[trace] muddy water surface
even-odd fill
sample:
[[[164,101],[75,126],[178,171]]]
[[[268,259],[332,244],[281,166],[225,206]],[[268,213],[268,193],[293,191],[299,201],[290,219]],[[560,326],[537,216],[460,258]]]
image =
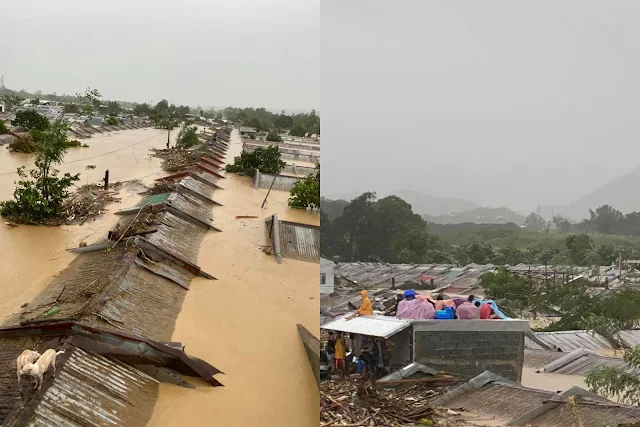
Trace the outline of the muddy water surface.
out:
[[[82,240],[90,244],[103,238],[116,221],[114,212],[122,207],[131,206],[140,199],[139,188],[129,187],[121,190],[119,196],[122,201],[109,207],[109,212],[95,221],[88,222],[81,226],[43,227],[23,226],[12,228],[0,222],[0,311],[0,323],[10,314],[19,311],[20,305],[33,299],[51,280],[77,256],[64,250],[78,245]],[[79,185],[100,182],[106,169],[110,170],[110,182],[138,179],[148,183],[160,172],[159,159],[149,159],[149,149],[153,147],[163,148],[166,144],[166,131],[145,129],[123,131],[107,134],[97,134],[83,141],[89,144],[89,148],[71,148],[65,158],[66,162],[58,168],[63,172],[80,173]],[[15,188],[15,169],[24,164],[29,168],[33,165],[33,155],[11,153],[4,147],[0,147],[0,201],[10,198]],[[85,170],[86,165],[97,165],[94,170]],[[174,138],[177,132],[172,132]]]
[[[311,331],[319,331],[319,264],[284,259],[283,264],[277,264],[274,257],[261,252],[260,245],[266,245],[265,218],[276,212],[281,219],[319,225],[319,215],[286,207],[289,193],[271,190],[266,209],[260,207],[268,190],[254,190],[250,179],[228,174],[220,183],[225,189],[216,192],[215,197],[224,205],[213,209],[214,222],[223,232],[209,232],[201,246],[199,264],[204,270],[216,277],[217,281],[198,279],[193,281],[178,319],[173,339],[186,345],[186,351],[207,361],[226,374],[216,376],[225,386],[215,388],[189,378],[198,388],[191,390],[172,385],[162,384],[150,426],[317,426],[319,422],[319,393],[303,346],[296,330],[296,324],[301,323]],[[227,158],[230,162],[241,150],[241,141],[234,137]],[[242,215],[254,215],[257,219],[235,219]]]

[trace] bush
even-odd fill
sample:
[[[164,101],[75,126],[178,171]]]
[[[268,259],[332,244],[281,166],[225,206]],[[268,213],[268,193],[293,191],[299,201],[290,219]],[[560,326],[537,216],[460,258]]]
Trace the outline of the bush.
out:
[[[110,126],[116,126],[118,125],[118,121],[116,117],[112,116],[109,116],[106,123]]]
[[[197,127],[184,124],[181,128],[178,135],[177,140],[176,147],[182,149],[188,149],[198,145],[200,141],[197,135]]]
[[[16,117],[12,122],[13,126],[21,127],[27,129],[28,131],[35,130],[43,131],[47,130],[50,126],[49,120],[45,117],[34,110],[27,110],[16,113]]]
[[[268,133],[266,137],[266,141],[275,142],[282,142],[282,138],[278,135],[277,131],[273,130]]]
[[[20,179],[14,192],[14,199],[0,202],[0,215],[11,219],[16,222],[27,223],[41,223],[45,220],[57,216],[64,201],[69,195],[68,189],[79,179],[79,174],[73,175],[66,173],[60,179],[58,175],[59,171],[54,168],[55,165],[62,163],[68,144],[66,137],[67,126],[57,121],[50,129],[37,134],[37,155],[35,161],[35,168],[26,173],[24,167],[17,169]]]
[[[258,169],[264,173],[274,174],[278,173],[286,166],[285,162],[281,160],[281,154],[277,147],[273,146],[266,148],[259,148],[252,152],[242,152],[240,156],[235,157],[233,164],[227,165],[225,169],[230,172],[236,173],[253,177]]]
[[[288,205],[292,207],[306,208],[309,207],[320,208],[320,165],[316,164],[316,171],[296,183],[290,191],[291,196],[288,201]]]
[[[18,136],[14,141],[9,144],[8,149],[12,152],[34,153],[37,149],[37,146],[31,134],[26,133],[26,134]]]
[[[300,124],[296,124],[290,131],[290,135],[293,136],[300,137],[304,137],[306,134],[307,133],[304,127]]]
[[[69,140],[71,141],[67,141],[67,147],[82,147],[82,144],[77,140]]]
[[[3,120],[0,120],[0,135],[8,133],[9,131],[5,124]]]

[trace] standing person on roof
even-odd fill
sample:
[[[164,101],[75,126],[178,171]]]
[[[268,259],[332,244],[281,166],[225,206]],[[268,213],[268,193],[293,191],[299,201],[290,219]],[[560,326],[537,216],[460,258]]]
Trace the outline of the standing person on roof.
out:
[[[369,315],[373,315],[373,307],[371,302],[368,297],[368,293],[365,289],[361,291],[362,302],[359,309],[345,320],[350,320],[357,316]]]

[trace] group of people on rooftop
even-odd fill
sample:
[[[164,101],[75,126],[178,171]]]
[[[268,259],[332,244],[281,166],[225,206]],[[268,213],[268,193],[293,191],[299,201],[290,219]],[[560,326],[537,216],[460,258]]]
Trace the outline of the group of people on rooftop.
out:
[[[473,320],[477,319],[486,320],[498,318],[498,316],[490,303],[477,301],[474,295],[470,295],[466,298],[461,298],[445,299],[442,294],[438,295],[435,300],[429,295],[418,295],[413,289],[405,290],[403,295],[398,295],[395,313],[395,317],[402,319],[413,319],[417,320],[426,319],[454,319]],[[374,314],[373,307],[366,290],[361,291],[362,302],[359,308],[351,315],[346,319],[349,320],[357,316],[370,315]]]

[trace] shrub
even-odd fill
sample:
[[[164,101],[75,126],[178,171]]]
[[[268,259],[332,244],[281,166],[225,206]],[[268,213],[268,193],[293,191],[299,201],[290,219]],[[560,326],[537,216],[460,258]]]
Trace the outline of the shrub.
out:
[[[186,149],[191,148],[199,144],[200,141],[197,135],[197,127],[184,124],[181,128],[178,135],[177,140],[176,147],[182,149]]]
[[[234,163],[226,166],[227,171],[249,176],[253,177],[258,169],[264,173],[277,174],[286,166],[285,162],[281,160],[281,154],[277,147],[273,146],[267,148],[259,148],[252,152],[242,152],[240,156],[234,158]]]
[[[118,121],[116,117],[112,116],[109,116],[106,123],[110,126],[114,126],[118,125]]]
[[[317,163],[315,172],[295,183],[290,192],[291,196],[288,201],[288,206],[303,208],[311,207],[318,208],[320,205],[320,165]]]
[[[9,132],[8,127],[7,129],[6,125],[3,120],[0,120],[0,135],[5,134]]]
[[[282,139],[278,134],[276,130],[273,130],[269,132],[266,137],[266,141],[275,142],[282,142]]]
[[[18,136],[14,141],[9,144],[8,149],[12,152],[34,153],[37,149],[37,146],[31,134],[25,132],[25,134]]]

